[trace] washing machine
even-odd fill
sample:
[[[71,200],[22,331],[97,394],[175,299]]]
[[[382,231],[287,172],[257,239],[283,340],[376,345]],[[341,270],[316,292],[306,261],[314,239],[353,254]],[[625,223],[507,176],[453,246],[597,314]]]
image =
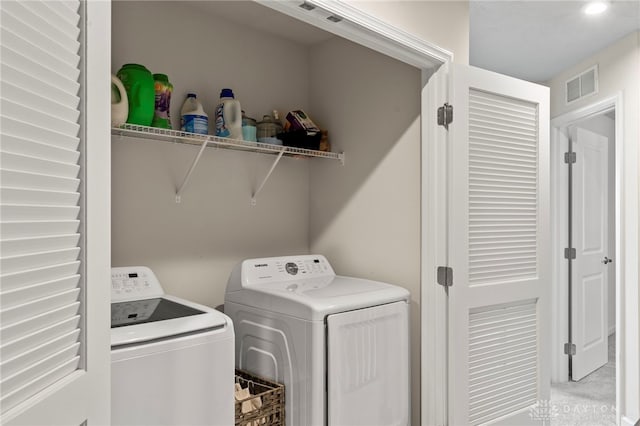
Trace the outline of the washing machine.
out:
[[[405,426],[410,423],[409,356],[409,292],[401,287],[369,280],[337,276],[326,258],[319,254],[287,257],[249,259],[236,266],[228,281],[225,298],[225,313],[233,320],[236,334],[236,367],[285,384],[285,413],[287,426],[307,426],[324,425],[337,426],[356,425]]]
[[[234,331],[232,321],[224,314],[208,307],[165,294],[154,273],[147,267],[112,268],[111,344],[111,425],[222,425],[234,425]]]

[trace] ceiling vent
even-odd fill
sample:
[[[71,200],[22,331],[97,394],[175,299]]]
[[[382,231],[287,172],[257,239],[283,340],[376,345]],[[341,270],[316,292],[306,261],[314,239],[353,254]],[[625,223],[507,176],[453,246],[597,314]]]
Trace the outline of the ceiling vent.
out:
[[[566,103],[569,104],[587,96],[588,96],[598,93],[598,68],[596,64],[595,66],[570,79],[566,83]]]

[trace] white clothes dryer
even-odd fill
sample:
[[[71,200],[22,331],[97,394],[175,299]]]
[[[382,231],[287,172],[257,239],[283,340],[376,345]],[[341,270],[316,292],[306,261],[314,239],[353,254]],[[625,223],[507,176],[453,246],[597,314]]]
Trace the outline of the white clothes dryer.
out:
[[[285,385],[285,413],[287,426],[316,425],[344,426],[349,425],[407,426],[410,422],[409,356],[409,292],[401,287],[369,280],[336,276],[329,262],[321,254],[245,260],[234,269],[229,279],[225,297],[225,312],[234,322],[236,334],[236,367],[275,380]]]
[[[232,321],[225,315],[211,308],[164,294],[162,287],[151,270],[145,267],[112,268],[111,341],[111,425],[213,425],[228,426],[234,424],[234,333]]]

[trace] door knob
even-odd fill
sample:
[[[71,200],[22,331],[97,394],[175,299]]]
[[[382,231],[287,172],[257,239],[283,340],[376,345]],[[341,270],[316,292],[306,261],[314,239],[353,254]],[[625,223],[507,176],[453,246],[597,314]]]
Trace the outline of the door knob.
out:
[[[603,260],[602,259],[602,263],[606,265],[607,264],[613,262],[613,259],[611,259],[605,256]]]

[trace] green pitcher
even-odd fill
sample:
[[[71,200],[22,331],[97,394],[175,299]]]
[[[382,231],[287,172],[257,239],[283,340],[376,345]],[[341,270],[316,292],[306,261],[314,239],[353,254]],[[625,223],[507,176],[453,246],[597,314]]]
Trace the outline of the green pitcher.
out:
[[[145,126],[150,126],[154,116],[155,97],[154,80],[151,72],[142,65],[136,64],[126,64],[118,71],[117,76],[122,82],[126,90],[129,102],[129,111],[127,123]]]

